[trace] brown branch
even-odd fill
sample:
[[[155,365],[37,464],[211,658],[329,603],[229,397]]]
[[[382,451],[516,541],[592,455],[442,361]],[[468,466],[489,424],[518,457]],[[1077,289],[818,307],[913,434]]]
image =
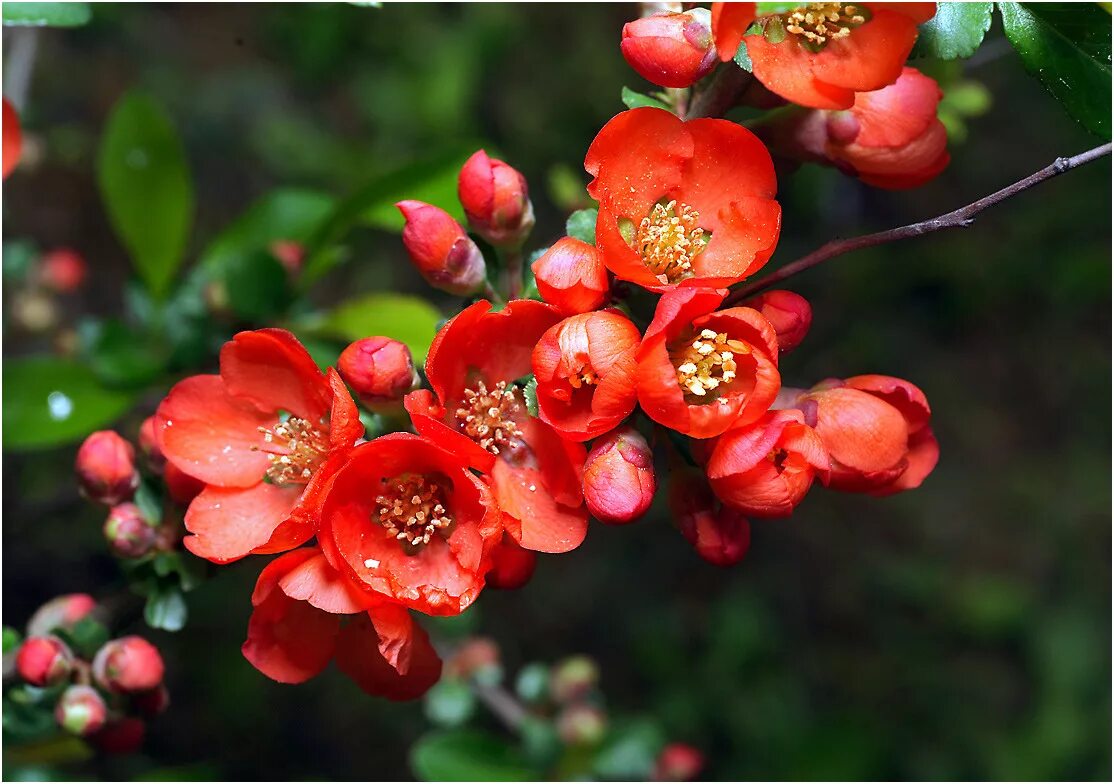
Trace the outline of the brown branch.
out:
[[[509,692],[499,686],[482,684],[470,680],[469,685],[475,695],[507,728],[513,732],[519,731],[529,715],[527,709]]]
[[[771,274],[736,289],[724,300],[724,305],[735,304],[759,292],[769,288],[803,271],[851,251],[915,237],[945,229],[969,227],[982,211],[1045,181],[1078,167],[1111,154],[1111,144],[1108,143],[1072,157],[1060,157],[1050,165],[1015,183],[956,210],[931,219],[884,231],[852,238],[832,240],[810,253],[780,268]]]
[[[716,69],[709,84],[691,99],[687,113],[681,119],[711,118],[720,117],[740,99],[753,80],[752,75],[733,63],[729,63]]]

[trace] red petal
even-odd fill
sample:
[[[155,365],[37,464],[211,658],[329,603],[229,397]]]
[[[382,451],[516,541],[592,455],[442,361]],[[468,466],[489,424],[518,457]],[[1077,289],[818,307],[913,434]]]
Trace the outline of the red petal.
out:
[[[781,208],[776,200],[756,197],[743,197],[725,207],[702,223],[713,234],[705,249],[693,261],[694,278],[682,282],[682,287],[732,285],[750,276],[763,267],[775,250],[780,233],[781,223]]]
[[[22,137],[19,116],[6,97],[2,102],[3,145],[2,152],[2,176],[5,180],[18,164],[20,159],[22,147]]]
[[[504,513],[504,525],[508,533],[524,548],[535,551],[557,553],[572,551],[581,544],[587,533],[587,512],[584,506],[572,507],[559,504],[545,488],[541,473],[534,468],[509,466],[505,461],[498,460],[491,476],[498,504]]]
[[[765,146],[753,133],[734,122],[717,119],[698,119],[685,123],[694,143],[693,155],[685,168],[683,181],[676,193],[678,198],[704,214],[717,214],[722,208],[744,196],[772,198],[776,195],[777,181],[772,160]]]
[[[916,39],[917,25],[910,16],[887,9],[872,7],[873,17],[844,38],[831,40],[821,51],[811,56],[811,74],[819,82],[860,92],[878,90],[897,81]],[[808,54],[798,45],[792,44],[799,50]]]
[[[273,559],[264,568],[257,579],[251,598],[252,605],[257,606],[263,603],[275,590],[284,576],[303,563],[315,557],[318,552],[315,548],[309,547],[291,551]]]
[[[192,536],[186,536],[182,543],[195,555],[217,563],[225,563],[239,559],[267,545],[277,529],[290,515],[301,494],[300,486],[282,487],[259,481],[253,488],[224,488],[209,486],[191,502],[185,516],[185,526]],[[301,540],[289,543],[287,547],[299,544],[312,536],[312,529]]]
[[[791,37],[777,44],[771,43],[759,34],[745,36],[745,41],[752,64],[753,74],[768,89],[791,102],[806,107],[835,110],[848,109],[853,105],[855,96],[854,91],[821,81],[813,77],[812,62],[814,55],[803,48]]]
[[[408,394],[404,399],[404,404],[418,433],[443,449],[457,456],[470,466],[484,472],[489,472],[495,459],[494,455],[460,432],[448,426],[443,420],[446,412],[429,390],[419,389]]]
[[[728,62],[734,58],[746,30],[755,19],[756,4],[751,2],[717,2],[712,4],[712,30],[717,52],[721,61]]]
[[[322,373],[300,342],[290,333],[284,330],[270,328],[238,333],[233,339],[225,344],[221,351],[221,375],[230,394],[246,398],[265,411],[272,412],[283,410],[316,423],[330,410],[329,390]]]
[[[279,582],[284,593],[291,598],[307,602],[318,609],[334,614],[351,614],[365,611],[376,600],[360,588],[354,585],[330,566],[322,554],[318,553],[292,569]]]
[[[441,662],[423,630],[415,625],[409,669],[402,676],[380,653],[380,639],[368,616],[360,616],[341,629],[337,650],[337,666],[365,692],[374,696],[382,696],[394,701],[410,700],[421,696],[441,677]]]

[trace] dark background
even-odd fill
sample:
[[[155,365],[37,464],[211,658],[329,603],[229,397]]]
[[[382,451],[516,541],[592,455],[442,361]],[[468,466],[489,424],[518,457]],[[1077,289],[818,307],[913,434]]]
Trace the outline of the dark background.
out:
[[[814,491],[791,520],[758,522],[747,560],[726,571],[700,561],[661,510],[624,529],[594,525],[578,552],[541,559],[534,582],[515,594],[488,592],[469,615],[477,630],[501,642],[508,668],[584,652],[599,660],[608,704],[615,712],[651,714],[675,737],[707,751],[709,778],[1110,778],[1110,766],[1110,289],[1110,162],[1107,158],[994,208],[970,228],[849,255],[791,281],[815,307],[813,333],[782,365],[786,384],[804,386],[825,377],[881,372],[910,379],[928,394],[942,451],[940,465],[920,490],[884,500]],[[586,181],[579,163],[597,129],[621,108],[619,88],[649,89],[624,64],[617,46],[622,23],[638,13],[631,5],[320,6],[230,5],[95,6],[93,23],[80,30],[42,30],[25,125],[42,143],[41,159],[4,184],[4,234],[81,249],[93,271],[84,292],[68,301],[67,315],[117,313],[129,264],[107,221],[92,174],[97,140],[112,104],[128,87],[142,86],[167,106],[186,143],[199,203],[190,256],[253,200],[277,185],[308,185],[342,196],[381,171],[457,143],[487,144],[528,176],[539,221],[532,245],[547,244],[563,230],[562,180]],[[191,623],[181,634],[151,633],[166,657],[173,707],[153,725],[144,753],[132,759],[88,763],[73,776],[322,779],[410,777],[405,751],[427,726],[420,704],[396,705],[366,698],[335,671],[299,688],[273,684],[240,657],[252,583],[263,560],[225,567],[190,597]],[[829,239],[910,222],[957,207],[1065,156],[1097,145],[1024,70],[995,27],[965,75],[988,88],[990,112],[972,120],[947,172],[925,188],[903,194],[872,190],[834,172],[808,167],[781,182],[785,226],[774,267]],[[121,578],[99,535],[103,512],[78,498],[71,479],[75,445],[33,454],[4,454],[3,623],[20,627],[38,604],[67,590],[109,593]],[[353,234],[354,257],[313,291],[322,307],[353,291],[398,290],[424,293],[395,234],[364,229]],[[8,328],[5,357],[43,347],[33,337]],[[150,407],[120,423],[130,437]]]

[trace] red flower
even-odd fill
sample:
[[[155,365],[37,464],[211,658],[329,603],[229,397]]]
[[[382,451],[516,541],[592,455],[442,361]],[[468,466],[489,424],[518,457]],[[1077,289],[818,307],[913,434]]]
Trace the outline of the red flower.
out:
[[[679,13],[660,13],[638,19],[623,25],[621,51],[628,64],[645,79],[660,86],[675,88],[688,87],[710,72],[717,62],[711,34],[711,19],[709,11],[702,7]]]
[[[721,504],[713,494],[705,477],[694,472],[678,471],[671,476],[669,492],[669,506],[675,522],[682,534],[694,548],[699,556],[712,564],[723,567],[730,566],[742,560],[750,546],[750,524],[741,512]]]
[[[470,224],[477,233],[495,247],[519,248],[534,226],[535,220],[532,204],[529,199],[527,183],[523,175],[503,161],[488,157],[482,149],[469,158],[462,168],[458,180],[458,196]]]
[[[68,248],[59,248],[44,254],[40,262],[39,276],[44,286],[58,293],[70,293],[77,290],[85,279],[87,272],[87,265],[83,257],[75,250]]]
[[[831,457],[831,472],[826,484],[836,489],[883,495],[918,487],[935,466],[939,456],[938,445],[929,425],[930,408],[922,391],[905,380],[879,375],[865,375],[838,381],[825,382],[800,398],[797,403],[820,436]]]
[[[221,349],[220,374],[188,377],[173,388],[156,411],[159,445],[170,464],[207,485],[188,508],[184,523],[191,534],[183,542],[194,554],[222,564],[252,553],[282,552],[313,537],[321,496],[352,445],[364,433],[354,404],[336,371],[322,374],[301,344],[289,333],[275,328],[239,333]]]
[[[6,179],[18,164],[20,159],[22,147],[22,137],[19,116],[8,100],[4,98],[2,102],[2,178]]]
[[[374,410],[399,405],[406,394],[417,385],[418,379],[410,350],[404,343],[389,338],[376,336],[364,338],[352,343],[340,354],[337,364],[337,369],[343,379],[353,390],[363,403]]]
[[[439,290],[462,296],[474,293],[483,286],[486,274],[486,265],[481,251],[452,216],[440,208],[419,201],[407,200],[396,204],[406,221],[402,234],[402,240],[414,265],[429,285]]]
[[[524,548],[546,552],[564,552],[578,547],[587,532],[587,519],[579,479],[586,452],[582,444],[563,439],[550,425],[528,414],[522,391],[514,382],[531,372],[531,352],[544,333],[562,319],[553,307],[531,300],[514,300],[499,312],[490,312],[490,303],[480,300],[450,320],[435,337],[424,366],[432,390],[418,390],[407,395],[406,406],[418,432],[488,475],[508,532]]]
[[[531,265],[538,291],[543,299],[566,315],[590,312],[599,308],[608,300],[610,286],[607,271],[597,247],[571,237],[562,237]]]
[[[798,346],[804,339],[810,328],[812,320],[812,312],[811,307],[805,298],[793,292],[785,290],[771,290],[748,300],[745,305],[759,311],[772,325],[776,333],[779,351],[785,353]]]
[[[705,765],[705,757],[699,750],[685,743],[670,743],[661,750],[654,767],[654,781],[694,781]]]
[[[365,588],[429,615],[459,614],[475,600],[484,585],[484,576],[491,566],[490,552],[501,536],[500,515],[487,485],[470,471],[461,459],[422,437],[407,433],[392,433],[356,447],[338,473],[323,507],[319,542],[331,565]]]
[[[663,295],[639,350],[636,383],[640,406],[654,421],[695,438],[709,438],[759,419],[768,409],[778,394],[781,379],[777,369],[778,347],[774,329],[762,315],[752,308],[737,307],[714,311],[726,295],[724,290],[684,288]]]
[[[875,91],[894,83],[900,75],[917,36],[917,25],[935,16],[935,3],[812,3],[784,13],[763,16],[758,19],[761,31],[743,35],[753,19],[753,4],[741,3],[734,9],[713,8],[713,29],[721,59],[727,61],[735,56],[739,37],[745,43],[754,76],[767,88],[793,103],[818,109],[849,109],[855,101],[855,93]]]
[[[584,167],[594,178],[587,191],[600,202],[595,238],[607,267],[617,276],[658,292],[682,285],[715,286],[734,284],[763,267],[774,250],[780,230],[781,210],[775,199],[776,181],[772,161],[764,145],[751,133],[736,123],[708,118],[684,122],[665,110],[642,107],[620,113],[606,124],[590,145]]]
[[[27,637],[19,648],[15,660],[15,668],[21,678],[30,685],[42,688],[56,685],[68,679],[74,666],[74,656],[66,644],[56,636]]]
[[[718,439],[706,468],[711,487],[719,499],[729,506],[753,517],[787,517],[807,494],[817,473],[825,475],[828,468],[828,455],[819,436],[804,421],[804,414],[800,410],[769,411],[760,421],[748,426],[730,430]]]
[[[135,450],[131,444],[113,430],[94,432],[87,437],[79,449],[75,461],[75,470],[82,494],[92,500],[111,506],[131,499],[141,480],[135,465]]]
[[[632,427],[625,426],[616,429],[596,441],[588,455],[584,469],[584,493],[588,509],[596,519],[609,524],[626,524],[639,518],[650,508],[656,489],[656,480],[653,464],[653,453],[645,438]]]
[[[599,436],[616,426],[632,412],[637,401],[634,385],[635,359],[641,337],[637,327],[628,319],[616,311],[597,311],[570,317],[553,326],[542,335],[532,353],[532,367],[537,383],[538,416],[566,438],[582,442]]]
[[[330,567],[322,553],[314,548],[301,548],[278,557],[264,568],[258,579],[252,597],[253,610],[242,652],[251,664],[268,677],[283,683],[301,683],[320,673],[335,656],[338,667],[365,692],[393,700],[410,700],[422,695],[440,678],[441,662],[424,631],[416,624],[405,607],[377,599],[352,585]]]
[[[492,567],[487,576],[487,585],[493,588],[511,590],[524,586],[532,577],[536,566],[537,556],[535,552],[521,547],[509,535],[505,535],[502,540],[492,551]]]

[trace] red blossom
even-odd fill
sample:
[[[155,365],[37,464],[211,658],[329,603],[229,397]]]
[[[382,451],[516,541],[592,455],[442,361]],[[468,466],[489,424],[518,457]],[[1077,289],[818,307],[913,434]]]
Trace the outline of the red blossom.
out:
[[[22,136],[19,116],[8,100],[4,98],[2,102],[2,176],[5,180],[19,163],[22,147]]]
[[[535,219],[526,181],[521,173],[501,160],[490,158],[482,149],[471,156],[461,169],[458,180],[458,195],[470,225],[478,234],[495,247],[519,248],[534,225]]]
[[[653,464],[653,452],[643,436],[631,427],[624,425],[596,440],[589,453],[584,468],[584,494],[589,511],[596,519],[609,524],[623,524],[632,522],[642,516],[652,504],[657,485]]]
[[[21,678],[32,686],[41,687],[53,686],[66,680],[69,676],[73,667],[74,657],[67,645],[59,638],[52,636],[33,636],[26,639],[19,648],[15,661],[15,668]]]
[[[384,337],[367,337],[352,343],[344,349],[337,362],[337,371],[365,405],[374,408],[400,404],[406,393],[417,385],[418,379],[409,347],[399,341]]]
[[[710,12],[703,8],[695,8],[684,12],[655,14],[635,20],[624,25],[622,33],[621,51],[628,64],[645,79],[657,85],[673,88],[688,87],[710,72],[717,63],[715,48],[712,41]]]
[[[164,673],[164,664],[158,649],[144,638],[133,635],[110,641],[100,648],[93,661],[93,673],[100,687],[115,693],[136,693],[150,691],[161,684]]]
[[[80,287],[86,277],[87,265],[83,257],[75,250],[68,248],[58,248],[43,255],[39,263],[39,277],[45,287],[59,293],[72,293]]]
[[[750,546],[750,524],[741,511],[728,507],[717,500],[704,476],[691,471],[677,471],[671,476],[669,490],[669,506],[675,522],[684,537],[693,547],[701,558],[715,565],[723,567],[730,566],[742,560]]]
[[[498,589],[511,590],[520,588],[529,582],[535,570],[538,555],[533,551],[522,548],[508,535],[504,535],[502,541],[494,547],[491,554],[492,566],[486,577],[487,586]]]
[[[75,470],[82,493],[89,499],[111,506],[131,499],[139,483],[140,478],[135,466],[135,450],[131,444],[113,430],[94,432],[85,439],[78,451],[75,462]]]
[[[67,732],[82,737],[92,735],[105,726],[108,714],[107,707],[101,695],[91,686],[78,684],[67,687],[56,704],[54,713],[56,722]]]
[[[402,234],[402,240],[414,265],[429,285],[442,291],[461,296],[473,293],[482,287],[486,274],[486,266],[482,253],[456,220],[442,209],[419,201],[407,200],[396,204],[406,221]]]
[[[804,339],[810,328],[812,320],[812,308],[805,298],[793,292],[785,290],[771,290],[745,301],[745,305],[759,311],[774,328],[777,338],[779,350],[783,354],[797,347]]]
[[[607,302],[610,288],[608,273],[598,249],[593,245],[571,237],[562,237],[531,265],[538,291],[545,301],[567,315],[590,312],[599,308]]]
[[[80,593],[58,596],[41,606],[32,616],[28,623],[27,632],[29,637],[45,636],[57,629],[71,629],[77,622],[86,617],[96,608],[96,603],[91,595]]]

